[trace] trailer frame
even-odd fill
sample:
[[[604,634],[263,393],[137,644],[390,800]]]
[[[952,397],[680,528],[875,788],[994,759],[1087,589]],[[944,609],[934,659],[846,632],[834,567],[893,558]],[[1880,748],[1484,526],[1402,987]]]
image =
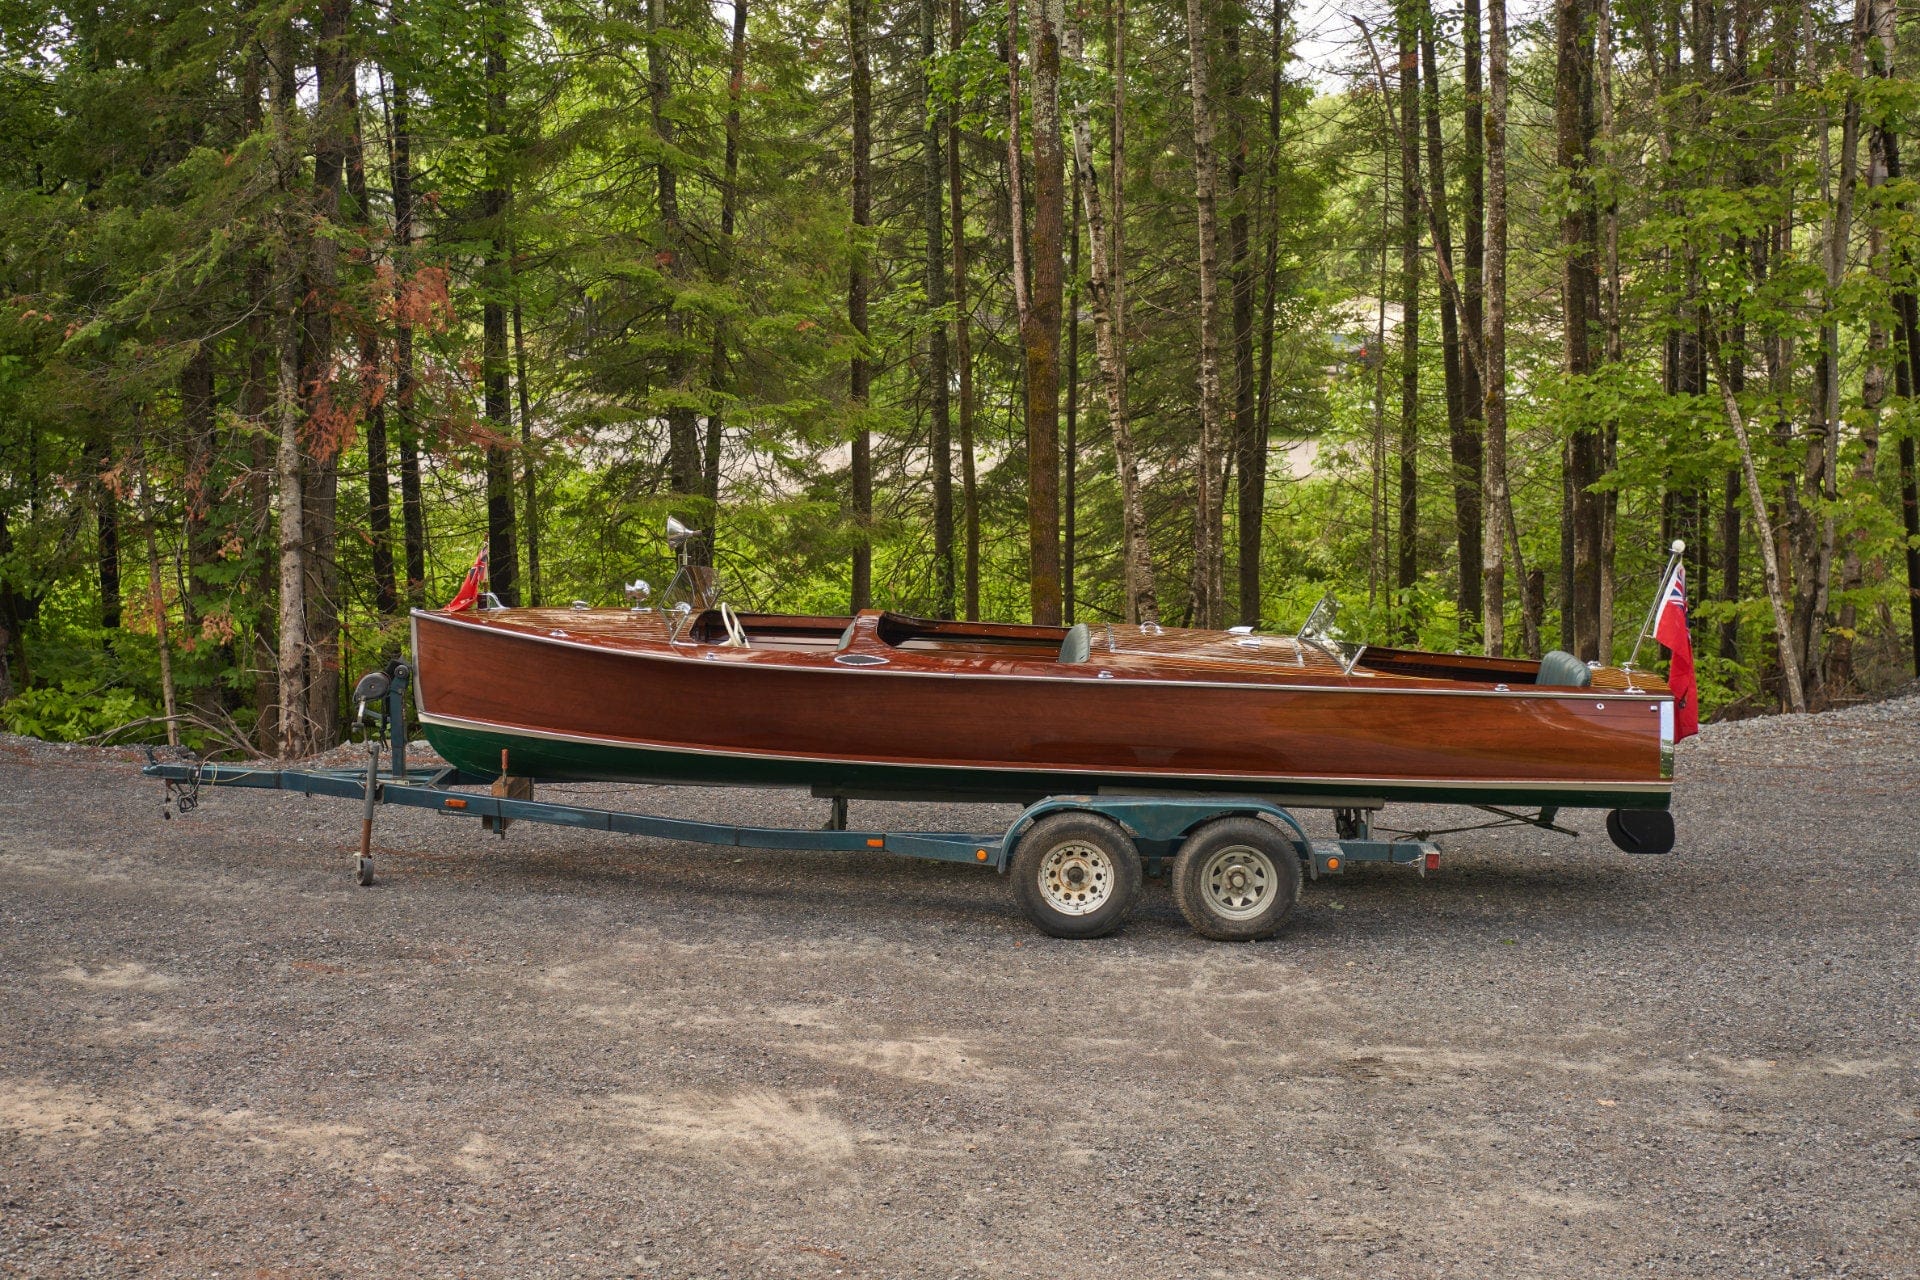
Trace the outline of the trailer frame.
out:
[[[412,673],[404,663],[393,663],[371,699],[362,694],[359,721],[385,730],[366,737],[367,763],[363,768],[268,767],[207,761],[160,761],[151,753],[141,773],[166,787],[167,811],[191,812],[199,806],[201,787],[237,787],[361,801],[362,821],[358,848],[351,854],[356,881],[364,886],[374,883],[372,832],[376,805],[393,805],[479,819],[483,828],[503,836],[514,822],[530,822],[725,848],[752,848],[808,852],[878,852],[1009,872],[1033,829],[1065,815],[1088,815],[1112,827],[1124,840],[1117,858],[1137,857],[1137,874],[1161,874],[1177,863],[1198,832],[1226,819],[1253,819],[1271,830],[1271,848],[1288,851],[1298,860],[1297,871],[1313,879],[1340,873],[1350,863],[1407,867],[1423,875],[1439,866],[1440,849],[1425,838],[1374,837],[1370,808],[1340,807],[1337,839],[1315,841],[1289,809],[1267,798],[1229,795],[1060,794],[1029,804],[1005,830],[958,832],[849,828],[845,797],[833,796],[828,822],[820,828],[719,823],[538,799],[538,780],[503,772],[492,777],[469,774],[451,766],[409,767],[405,722],[406,689]],[[1059,936],[1097,936],[1111,928],[1061,932],[1062,920],[1035,918],[1036,925]],[[379,767],[383,750],[390,756],[390,767]],[[1182,904],[1196,928],[1207,931]],[[1296,877],[1289,898],[1298,898]]]

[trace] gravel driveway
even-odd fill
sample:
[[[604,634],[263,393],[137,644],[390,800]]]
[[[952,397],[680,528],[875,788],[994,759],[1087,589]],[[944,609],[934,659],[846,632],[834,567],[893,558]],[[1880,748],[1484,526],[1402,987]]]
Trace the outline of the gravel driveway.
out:
[[[1309,885],[1293,926],[1270,944],[1206,944],[1185,929],[1160,882],[1121,935],[1089,944],[1051,941],[1031,929],[993,873],[868,855],[777,855],[519,825],[503,840],[433,813],[383,811],[376,834],[381,884],[355,889],[344,852],[358,828],[354,804],[220,790],[172,821],[126,756],[0,739],[0,1274],[28,1276],[1319,1277],[1920,1277],[1920,697],[1822,716],[1716,726],[1679,748],[1678,851],[1640,860],[1613,851],[1596,812],[1571,815],[1579,840],[1523,830],[1454,837],[1437,876],[1374,868]],[[648,790],[632,806],[761,822],[820,822],[824,803],[783,793]],[[973,826],[989,813],[855,803],[854,822]],[[1445,816],[1389,809],[1404,825]]]

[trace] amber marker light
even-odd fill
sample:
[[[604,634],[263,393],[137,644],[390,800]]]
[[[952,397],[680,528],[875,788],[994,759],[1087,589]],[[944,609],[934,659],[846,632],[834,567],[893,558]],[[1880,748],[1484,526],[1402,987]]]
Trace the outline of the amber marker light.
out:
[[[1328,871],[1338,871],[1341,865],[1339,857],[1328,857],[1326,864]]]
[[[976,859],[983,862],[988,859],[988,852],[984,849],[976,850]]]
[[[466,809],[468,804],[467,800],[459,798],[450,798],[445,801],[445,807],[452,809]]]
[[[868,847],[877,849],[884,848],[884,838],[869,838],[866,842]]]

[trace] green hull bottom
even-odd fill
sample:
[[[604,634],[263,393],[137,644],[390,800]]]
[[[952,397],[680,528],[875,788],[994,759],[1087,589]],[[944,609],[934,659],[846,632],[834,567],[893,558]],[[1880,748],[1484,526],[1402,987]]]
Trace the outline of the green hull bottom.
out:
[[[489,778],[502,774],[502,751],[507,752],[507,772],[548,782],[591,781],[809,789],[820,794],[866,798],[939,799],[1028,803],[1054,795],[1104,793],[1247,795],[1303,807],[1361,806],[1389,801],[1612,809],[1668,809],[1670,793],[1609,789],[1605,782],[1558,788],[1517,783],[1466,787],[1449,782],[1326,782],[1309,779],[1195,779],[1139,775],[917,767],[688,753],[654,748],[556,740],[496,730],[427,723],[422,728],[433,749],[464,773]]]

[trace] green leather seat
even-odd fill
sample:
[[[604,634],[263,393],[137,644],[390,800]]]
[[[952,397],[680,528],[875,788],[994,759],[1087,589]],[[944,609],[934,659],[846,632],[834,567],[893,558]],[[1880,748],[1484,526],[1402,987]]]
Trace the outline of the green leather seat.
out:
[[[1592,685],[1592,673],[1586,664],[1573,655],[1564,651],[1556,650],[1547,653],[1541,662],[1535,681],[1536,685],[1586,688]]]
[[[1078,623],[1069,628],[1061,644],[1058,661],[1062,663],[1084,663],[1090,660],[1091,635],[1088,626],[1083,623]]]

